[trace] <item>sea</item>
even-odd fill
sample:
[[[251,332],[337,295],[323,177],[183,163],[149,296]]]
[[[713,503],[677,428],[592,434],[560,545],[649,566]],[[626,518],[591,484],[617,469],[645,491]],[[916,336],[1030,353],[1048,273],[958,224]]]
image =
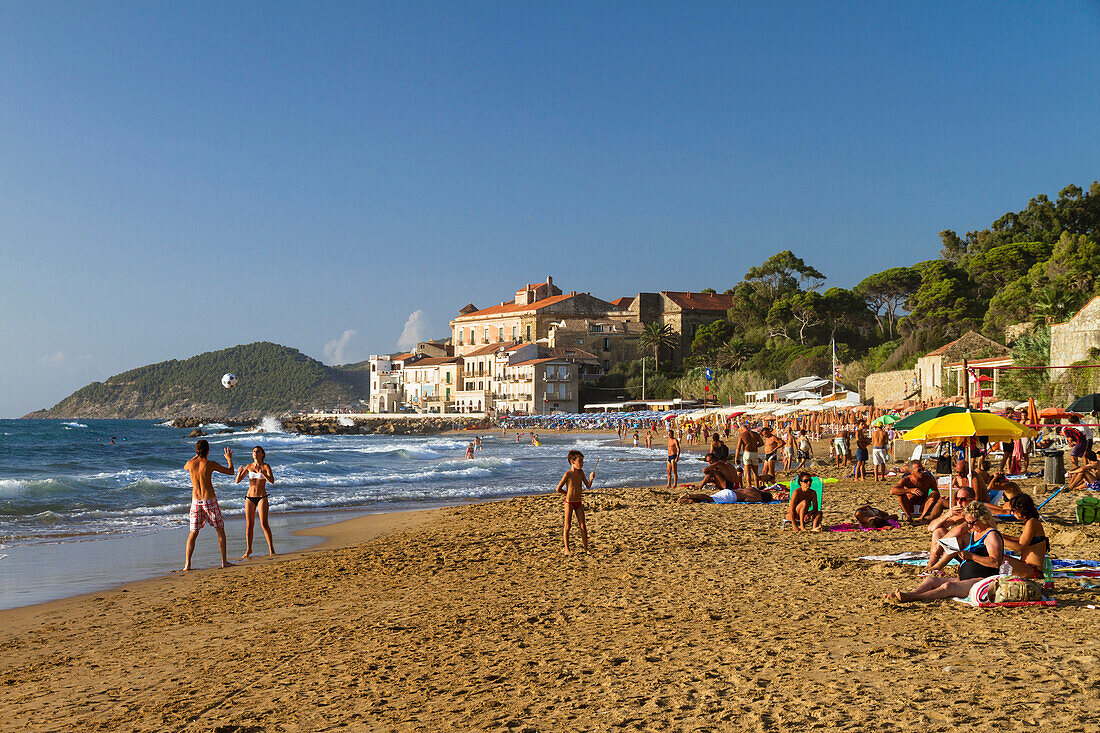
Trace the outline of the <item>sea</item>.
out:
[[[182,567],[191,489],[184,464],[194,453],[190,431],[151,421],[123,420],[0,420],[0,608],[11,608],[105,589],[127,582],[159,576]],[[455,505],[507,497],[551,492],[568,466],[565,456],[574,447],[585,453],[587,471],[600,459],[595,487],[611,488],[664,482],[664,445],[636,448],[609,435],[540,433],[541,446],[533,445],[528,434],[517,443],[515,432],[482,434],[483,447],[471,460],[464,457],[471,438],[463,435],[419,436],[315,436],[286,433],[275,418],[265,418],[257,432],[214,423],[201,426],[211,444],[211,457],[224,464],[223,449],[232,449],[236,467],[250,462],[252,447],[263,446],[277,481],[268,488],[276,550],[280,553],[308,548],[320,539],[294,535],[295,531],[365,514]],[[230,559],[243,554],[246,481],[235,485],[230,477],[215,473],[215,488],[225,517]],[[217,565],[216,534],[205,528],[200,535],[193,565],[200,568]],[[256,526],[253,555],[267,555],[263,532]]]

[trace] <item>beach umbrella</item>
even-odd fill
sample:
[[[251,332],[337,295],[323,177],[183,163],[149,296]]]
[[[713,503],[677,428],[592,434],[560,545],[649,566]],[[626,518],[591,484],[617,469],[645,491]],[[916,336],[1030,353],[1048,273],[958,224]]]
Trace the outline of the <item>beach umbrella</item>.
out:
[[[939,417],[950,414],[965,412],[964,408],[948,405],[921,410],[893,424],[894,429],[900,431],[910,430],[933,418]]]
[[[1096,393],[1077,398],[1071,403],[1067,409],[1068,412],[1081,413],[1090,413],[1100,411],[1100,393]]]
[[[1006,442],[1025,437],[1036,437],[1037,431],[1016,421],[986,412],[973,410],[967,410],[929,419],[905,433],[903,439],[911,441],[920,441],[962,438],[980,436],[995,442]]]
[[[871,424],[877,426],[883,426],[883,427],[891,425],[900,421],[900,418],[893,415],[885,414],[873,420]]]
[[[1039,412],[1039,417],[1046,419],[1061,419],[1068,418],[1071,414],[1061,407],[1052,407],[1050,408],[1046,408]]]

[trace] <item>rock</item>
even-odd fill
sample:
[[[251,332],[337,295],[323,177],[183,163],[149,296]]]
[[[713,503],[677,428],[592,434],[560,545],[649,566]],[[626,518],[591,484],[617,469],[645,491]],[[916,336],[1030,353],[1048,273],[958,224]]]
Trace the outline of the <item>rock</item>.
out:
[[[188,437],[193,438],[202,437],[206,435],[201,429],[195,428],[197,429],[192,430]]]

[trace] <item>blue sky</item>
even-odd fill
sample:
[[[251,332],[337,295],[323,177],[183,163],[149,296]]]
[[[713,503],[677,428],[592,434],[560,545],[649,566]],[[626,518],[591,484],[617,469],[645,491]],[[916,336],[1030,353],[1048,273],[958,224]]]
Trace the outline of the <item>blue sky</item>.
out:
[[[559,286],[611,298],[644,290],[728,288],[768,255],[788,247],[846,287],[875,271],[937,256],[940,229],[978,229],[1037,195],[1100,178],[1100,66],[1095,63],[1100,17],[1096,3],[278,3],[35,3],[5,3],[0,19],[0,404],[0,417],[49,406],[82,385],[139,365],[257,340],[275,340],[331,362],[394,349],[412,312],[421,336],[447,334],[447,321],[468,301],[483,306],[505,300],[519,285],[552,275]]]

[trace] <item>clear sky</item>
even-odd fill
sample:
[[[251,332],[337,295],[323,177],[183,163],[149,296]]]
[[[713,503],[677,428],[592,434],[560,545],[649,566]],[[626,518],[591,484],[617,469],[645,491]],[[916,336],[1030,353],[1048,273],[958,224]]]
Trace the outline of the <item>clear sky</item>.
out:
[[[76,388],[135,366],[258,340],[284,343],[331,363],[395,349],[411,313],[410,335],[439,336],[461,306],[498,304],[522,284],[552,276],[560,287],[611,298],[643,291],[730,288],[752,264],[788,247],[827,274],[831,284],[850,286],[872,272],[937,256],[940,229],[980,229],[1035,195],[1100,178],[1100,10],[1096,3],[770,3],[264,2],[5,2],[0,21],[0,417],[52,405]]]

